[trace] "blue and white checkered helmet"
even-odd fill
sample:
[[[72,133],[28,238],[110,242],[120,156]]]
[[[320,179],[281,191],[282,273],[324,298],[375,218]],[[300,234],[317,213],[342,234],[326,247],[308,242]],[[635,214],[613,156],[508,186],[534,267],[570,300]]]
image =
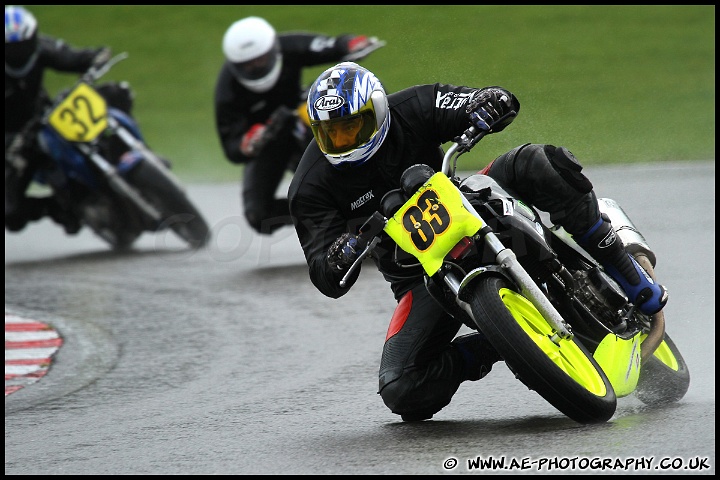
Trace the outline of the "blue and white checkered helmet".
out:
[[[343,62],[324,71],[311,86],[308,96],[307,107],[312,131],[319,147],[331,164],[340,168],[359,165],[365,162],[379,149],[387,135],[391,123],[387,98],[383,86],[373,73],[353,62]],[[342,143],[337,139],[349,131],[353,137]]]

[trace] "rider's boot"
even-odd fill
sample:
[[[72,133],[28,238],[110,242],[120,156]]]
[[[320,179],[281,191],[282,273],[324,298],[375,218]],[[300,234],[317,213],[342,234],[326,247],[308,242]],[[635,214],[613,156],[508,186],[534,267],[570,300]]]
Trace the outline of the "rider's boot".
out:
[[[62,206],[58,200],[52,197],[44,197],[46,211],[48,216],[57,223],[63,226],[64,229],[67,234],[74,234],[78,233],[82,225],[79,218],[72,212]]]
[[[460,336],[454,339],[452,343],[461,353],[465,362],[463,372],[463,381],[468,380],[473,381],[481,379],[491,371],[493,364],[503,359],[502,358],[481,332],[475,332],[467,335]]]
[[[46,210],[45,205],[41,198],[28,197],[23,199],[12,209],[8,209],[8,202],[6,202],[5,227],[10,231],[17,232],[23,230],[29,222],[36,221],[40,219],[46,215]]]
[[[608,274],[620,284],[631,301],[645,314],[652,315],[661,310],[667,302],[668,294],[665,287],[655,282],[650,276],[635,260],[631,255],[627,253],[621,239],[616,234],[607,216],[603,214],[597,222],[584,234],[575,237],[579,244],[603,266]]]

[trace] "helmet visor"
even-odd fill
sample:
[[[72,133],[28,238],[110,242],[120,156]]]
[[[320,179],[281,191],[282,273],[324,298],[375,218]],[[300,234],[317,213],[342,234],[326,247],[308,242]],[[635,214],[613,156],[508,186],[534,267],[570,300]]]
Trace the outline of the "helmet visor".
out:
[[[14,68],[22,68],[32,59],[37,50],[38,43],[37,36],[33,35],[30,39],[9,43],[5,43],[5,63]]]
[[[356,114],[325,120],[311,122],[311,127],[314,136],[322,152],[328,154],[344,154],[352,151],[369,141],[377,131],[375,116],[373,108],[368,108]]]
[[[276,41],[273,47],[269,51],[262,55],[253,59],[243,62],[239,62],[231,63],[231,68],[235,76],[240,80],[253,81],[261,79],[267,76],[272,71],[279,59],[279,42]]]

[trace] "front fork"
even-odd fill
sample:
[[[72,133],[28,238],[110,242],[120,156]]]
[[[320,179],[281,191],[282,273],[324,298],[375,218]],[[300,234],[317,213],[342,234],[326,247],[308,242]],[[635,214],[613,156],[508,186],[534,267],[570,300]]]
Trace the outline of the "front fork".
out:
[[[450,271],[444,272],[443,281],[454,295],[459,306],[472,317],[471,309],[468,303],[462,300],[462,293],[473,280],[481,275],[491,273],[495,274],[499,273],[506,276],[518,286],[522,295],[530,301],[552,327],[558,337],[562,339],[571,339],[573,335],[571,328],[559,313],[539,287],[521,265],[513,251],[505,247],[495,234],[487,227],[475,236],[475,242],[485,242],[495,254],[496,262],[496,267],[478,267],[467,273],[462,278],[455,272]]]
[[[94,149],[90,145],[79,143],[77,147],[99,170],[103,174],[112,190],[135,205],[141,211],[155,223],[160,223],[162,218],[161,212],[143,198],[118,172],[115,166],[110,163]]]

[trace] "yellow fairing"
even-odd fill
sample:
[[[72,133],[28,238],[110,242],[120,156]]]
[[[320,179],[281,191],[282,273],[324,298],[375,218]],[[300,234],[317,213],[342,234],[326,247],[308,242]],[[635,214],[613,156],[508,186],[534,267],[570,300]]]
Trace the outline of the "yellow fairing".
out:
[[[641,334],[639,333],[628,339],[623,339],[613,334],[606,335],[593,354],[594,358],[602,368],[612,385],[618,397],[626,396],[633,392],[637,386],[641,365]]]

